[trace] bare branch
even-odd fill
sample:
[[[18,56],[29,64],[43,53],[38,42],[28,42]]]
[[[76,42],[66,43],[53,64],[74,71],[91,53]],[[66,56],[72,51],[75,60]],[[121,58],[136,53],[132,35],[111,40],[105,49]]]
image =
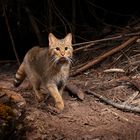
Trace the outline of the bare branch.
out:
[[[117,103],[105,97],[103,97],[103,96],[89,90],[85,92],[87,92],[88,93],[95,96],[96,97],[108,104],[112,106],[122,110],[125,111],[129,111],[133,112],[140,113],[140,107],[138,107],[130,105],[125,105],[121,103]]]

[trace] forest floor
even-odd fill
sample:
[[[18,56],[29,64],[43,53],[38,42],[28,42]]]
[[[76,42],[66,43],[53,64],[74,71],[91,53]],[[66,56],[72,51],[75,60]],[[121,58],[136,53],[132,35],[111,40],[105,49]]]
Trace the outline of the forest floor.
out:
[[[70,95],[67,91],[63,94],[63,98],[65,103],[65,107],[62,113],[58,114],[53,114],[48,111],[47,107],[48,103],[53,104],[51,97],[42,103],[38,105],[35,100],[34,96],[33,91],[26,88],[28,82],[26,79],[19,88],[14,88],[12,84],[13,83],[14,75],[18,67],[16,64],[6,63],[8,64],[1,64],[0,69],[0,86],[16,91],[24,97],[27,103],[26,108],[22,122],[25,130],[21,138],[28,140],[140,140],[140,117],[139,113],[135,113],[118,109],[106,104],[97,98],[90,94],[85,93],[85,97],[83,101],[78,100],[77,98]],[[135,93],[139,93],[139,90],[127,82],[122,81],[117,83],[115,86],[109,85],[108,82],[124,77],[128,76],[124,73],[105,73],[104,70],[108,69],[107,64],[111,60],[107,60],[99,66],[88,70],[79,75],[69,78],[70,82],[76,85],[84,91],[89,90],[93,91],[110,99],[116,102],[123,102],[127,100],[131,95]],[[140,81],[140,74],[137,68],[136,72],[131,73],[130,77],[137,77]],[[117,62],[116,67],[119,68],[119,65],[122,69],[125,64]],[[139,94],[136,98],[139,99]]]

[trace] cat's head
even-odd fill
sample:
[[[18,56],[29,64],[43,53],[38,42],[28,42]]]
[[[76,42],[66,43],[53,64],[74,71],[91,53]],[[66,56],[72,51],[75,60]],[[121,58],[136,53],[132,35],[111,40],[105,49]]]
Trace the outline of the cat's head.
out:
[[[67,34],[65,38],[61,39],[56,38],[51,32],[48,37],[49,43],[49,53],[51,57],[53,60],[53,62],[61,64],[67,63],[71,63],[72,61],[73,50],[72,45],[72,35],[71,33]]]

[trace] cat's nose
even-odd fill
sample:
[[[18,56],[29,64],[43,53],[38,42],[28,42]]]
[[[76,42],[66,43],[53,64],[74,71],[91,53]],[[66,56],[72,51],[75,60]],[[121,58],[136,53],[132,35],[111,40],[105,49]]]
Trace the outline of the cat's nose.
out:
[[[65,52],[61,52],[61,55],[64,56],[65,54]]]

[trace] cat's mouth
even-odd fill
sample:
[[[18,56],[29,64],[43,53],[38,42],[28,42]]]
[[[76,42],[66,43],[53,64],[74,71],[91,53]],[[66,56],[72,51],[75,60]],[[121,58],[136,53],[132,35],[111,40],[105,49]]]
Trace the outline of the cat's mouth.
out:
[[[62,64],[67,63],[68,63],[68,59],[65,57],[61,57],[58,61],[58,63]]]

